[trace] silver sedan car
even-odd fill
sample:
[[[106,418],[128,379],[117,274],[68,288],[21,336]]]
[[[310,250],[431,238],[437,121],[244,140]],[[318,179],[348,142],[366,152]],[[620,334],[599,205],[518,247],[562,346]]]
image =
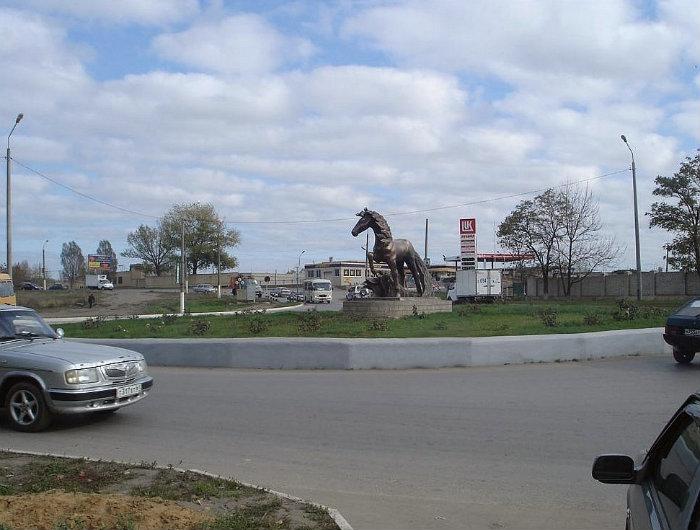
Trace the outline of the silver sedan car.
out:
[[[20,431],[39,431],[47,427],[56,414],[111,412],[140,401],[148,395],[153,385],[153,380],[148,374],[146,362],[140,353],[124,349],[93,344],[64,341],[62,329],[55,331],[32,309],[16,306],[0,305],[0,407],[8,418],[11,427]]]

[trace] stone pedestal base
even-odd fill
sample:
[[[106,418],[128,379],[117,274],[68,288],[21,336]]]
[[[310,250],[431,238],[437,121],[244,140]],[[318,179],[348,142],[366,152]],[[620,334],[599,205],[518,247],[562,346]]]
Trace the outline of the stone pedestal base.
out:
[[[383,318],[399,318],[412,315],[416,312],[426,314],[452,311],[452,302],[448,300],[444,300],[434,297],[405,297],[403,298],[371,298],[356,300],[345,300],[343,303],[343,312],[353,315]]]

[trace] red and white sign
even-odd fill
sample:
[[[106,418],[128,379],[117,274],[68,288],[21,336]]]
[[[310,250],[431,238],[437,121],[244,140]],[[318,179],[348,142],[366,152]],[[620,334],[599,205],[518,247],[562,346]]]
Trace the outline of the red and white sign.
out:
[[[467,219],[460,219],[460,235],[467,234],[471,234],[476,235],[476,218],[469,218]]]
[[[461,267],[463,270],[476,268],[477,258],[476,233],[476,218],[470,218],[468,219],[460,219],[460,255]]]

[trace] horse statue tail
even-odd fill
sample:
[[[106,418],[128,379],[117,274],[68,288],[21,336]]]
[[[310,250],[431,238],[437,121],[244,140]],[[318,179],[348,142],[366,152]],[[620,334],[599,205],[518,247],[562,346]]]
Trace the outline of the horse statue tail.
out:
[[[413,257],[417,269],[420,276],[420,281],[423,286],[423,291],[422,296],[429,296],[433,294],[432,279],[430,273],[426,264],[417,252],[412,247]],[[416,285],[419,279],[416,278]]]

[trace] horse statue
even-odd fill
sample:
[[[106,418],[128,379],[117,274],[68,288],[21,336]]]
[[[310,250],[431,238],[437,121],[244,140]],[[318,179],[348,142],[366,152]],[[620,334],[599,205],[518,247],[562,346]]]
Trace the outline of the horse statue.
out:
[[[428,270],[424,262],[414,248],[410,241],[403,239],[393,239],[388,223],[378,212],[365,209],[356,214],[360,219],[350,233],[355,237],[366,230],[371,228],[375,236],[375,242],[372,252],[367,252],[368,260],[372,274],[376,277],[379,276],[374,269],[374,261],[386,263],[390,271],[389,275],[393,288],[384,292],[392,291],[402,295],[406,293],[404,268],[406,265],[411,272],[415,281],[418,296],[427,296],[432,294],[432,284]]]

